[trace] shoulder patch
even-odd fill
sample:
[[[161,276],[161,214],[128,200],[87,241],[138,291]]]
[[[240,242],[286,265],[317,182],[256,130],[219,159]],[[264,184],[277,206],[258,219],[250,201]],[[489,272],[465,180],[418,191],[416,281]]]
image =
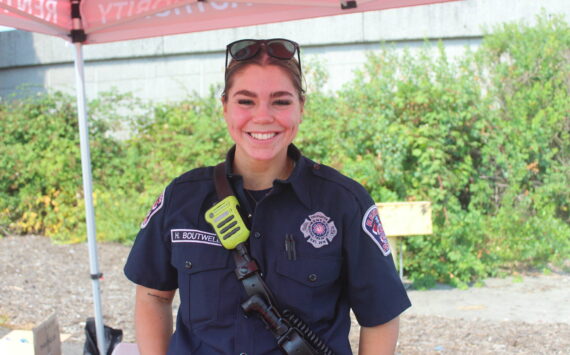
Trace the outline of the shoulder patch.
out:
[[[391,252],[389,244],[381,223],[376,205],[372,205],[366,212],[363,218],[362,223],[362,227],[365,233],[371,237],[374,242],[380,249],[385,256],[388,256]]]
[[[164,203],[164,197],[165,191],[163,190],[161,194],[157,199],[141,224],[140,228],[142,229],[146,227],[151,219],[162,207]]]

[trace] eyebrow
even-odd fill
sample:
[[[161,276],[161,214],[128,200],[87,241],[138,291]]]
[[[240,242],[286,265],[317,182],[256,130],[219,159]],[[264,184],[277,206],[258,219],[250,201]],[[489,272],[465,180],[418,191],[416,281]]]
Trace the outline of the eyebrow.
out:
[[[257,97],[257,95],[253,92],[243,89],[245,90],[240,90],[234,93],[233,97],[240,95],[251,97]]]
[[[254,98],[257,97],[257,94],[251,91],[247,90],[243,89],[245,90],[240,90],[236,92],[235,92],[233,96],[241,95]],[[293,97],[293,94],[287,91],[278,91],[270,94],[270,97],[273,98],[281,97],[285,96],[289,96]]]
[[[289,96],[293,97],[293,94],[287,91],[276,91],[278,92],[271,93],[270,97],[272,98],[276,98],[285,96]]]

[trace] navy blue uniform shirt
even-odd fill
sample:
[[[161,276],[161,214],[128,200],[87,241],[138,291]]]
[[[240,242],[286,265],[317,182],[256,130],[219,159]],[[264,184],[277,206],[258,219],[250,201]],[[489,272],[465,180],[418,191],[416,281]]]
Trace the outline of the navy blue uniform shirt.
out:
[[[352,354],[348,338],[350,323],[349,311],[351,307],[360,325],[369,327],[388,322],[411,305],[396,271],[374,202],[362,186],[331,168],[308,160],[291,144],[289,154],[297,164],[288,180],[276,180],[271,191],[259,201],[249,220],[251,234],[248,242],[251,256],[258,262],[265,281],[282,309],[290,309],[305,321],[327,344],[336,354]],[[245,316],[240,306],[248,297],[234,273],[235,264],[230,252],[222,247],[211,227],[204,218],[205,213],[217,200],[213,177],[213,167],[193,169],[175,179],[164,191],[152,207],[142,224],[125,267],[125,275],[136,284],[159,290],[178,290],[181,302],[176,321],[176,329],[171,339],[168,354],[281,354],[273,336],[257,316]],[[244,192],[242,179],[228,170],[228,175],[238,198],[247,212],[253,210]],[[285,251],[285,237],[288,233],[293,236],[296,258]],[[227,167],[231,167],[234,149],[228,153]]]

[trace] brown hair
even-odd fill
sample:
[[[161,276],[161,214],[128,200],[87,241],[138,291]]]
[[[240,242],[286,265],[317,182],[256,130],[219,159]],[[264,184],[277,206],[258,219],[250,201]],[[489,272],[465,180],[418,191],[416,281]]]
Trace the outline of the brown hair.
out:
[[[281,68],[289,77],[294,87],[297,91],[301,102],[304,102],[305,98],[305,91],[303,88],[303,80],[298,61],[294,58],[286,60],[275,58],[268,55],[263,47],[256,56],[248,60],[238,61],[232,58],[225,72],[225,84],[222,96],[222,100],[227,100],[227,94],[232,86],[235,75],[244,70],[247,66],[252,65],[266,66],[273,65]]]

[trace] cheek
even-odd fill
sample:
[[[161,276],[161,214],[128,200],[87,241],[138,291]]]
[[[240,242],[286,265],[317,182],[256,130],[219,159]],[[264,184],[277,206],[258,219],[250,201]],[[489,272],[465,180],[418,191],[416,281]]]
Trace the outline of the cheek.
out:
[[[296,112],[291,114],[291,113],[284,116],[281,121],[283,126],[284,126],[291,129],[296,131],[297,130],[299,125],[302,121],[302,116],[300,113]]]
[[[244,116],[243,114],[240,114],[239,110],[231,109],[231,108],[225,111],[224,112],[224,117],[228,128],[239,128],[243,126],[245,121]]]
[[[236,141],[240,139],[240,129],[236,126],[234,121],[226,116],[225,116],[227,131],[234,142],[238,142]]]
[[[295,126],[292,131],[293,131],[293,136],[295,137],[297,135],[299,128],[300,120]]]

